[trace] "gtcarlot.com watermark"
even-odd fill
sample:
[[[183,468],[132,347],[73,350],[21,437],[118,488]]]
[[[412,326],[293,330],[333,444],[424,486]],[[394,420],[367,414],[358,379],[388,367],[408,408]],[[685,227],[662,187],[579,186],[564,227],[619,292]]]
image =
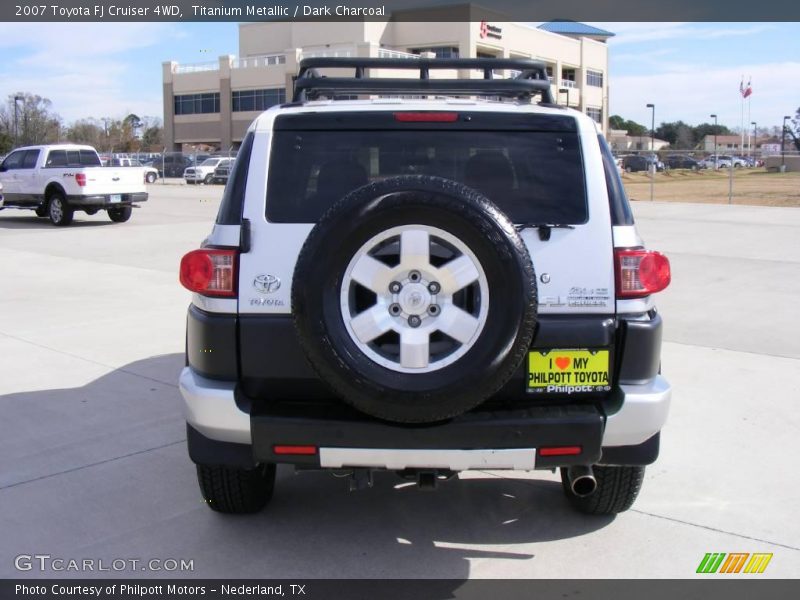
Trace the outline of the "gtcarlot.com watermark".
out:
[[[194,559],[159,558],[144,559],[136,558],[117,558],[113,559],[93,558],[71,558],[55,557],[49,554],[20,554],[15,557],[14,566],[19,571],[54,572],[123,572],[127,571],[164,572],[194,572]]]

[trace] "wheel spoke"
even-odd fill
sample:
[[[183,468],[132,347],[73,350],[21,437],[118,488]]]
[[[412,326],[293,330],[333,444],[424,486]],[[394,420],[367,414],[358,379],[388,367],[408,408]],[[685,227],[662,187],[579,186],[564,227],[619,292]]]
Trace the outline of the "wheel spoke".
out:
[[[382,294],[386,292],[391,281],[391,269],[383,263],[364,253],[357,261],[352,270],[351,277],[353,280],[377,294]]]
[[[468,343],[472,338],[480,326],[480,321],[465,311],[453,305],[448,305],[443,308],[441,315],[436,319],[436,325],[438,329],[452,338],[463,344]]]
[[[371,308],[363,312],[351,319],[350,324],[353,331],[357,338],[363,343],[368,343],[379,337],[390,330],[392,325],[392,319],[386,307],[381,305],[376,305]]]
[[[429,334],[426,330],[404,328],[400,334],[400,358],[401,366],[405,368],[426,368],[429,363]]]
[[[442,289],[443,293],[451,295],[478,280],[479,273],[472,259],[465,255],[461,256],[447,263],[438,269],[437,277]]]
[[[407,269],[418,268],[427,268],[430,264],[430,240],[428,232],[423,230],[408,230],[401,233],[400,261],[402,266]]]

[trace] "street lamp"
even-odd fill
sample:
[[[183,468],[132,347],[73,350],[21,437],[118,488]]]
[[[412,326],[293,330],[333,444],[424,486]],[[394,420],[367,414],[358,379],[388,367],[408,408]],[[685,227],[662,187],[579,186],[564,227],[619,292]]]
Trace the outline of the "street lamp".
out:
[[[781,172],[785,172],[785,135],[787,127],[785,122],[791,118],[791,116],[784,116],[783,119],[782,131],[781,142]]]
[[[571,106],[570,105],[569,94],[570,89],[568,88],[561,88],[557,91],[559,91],[559,93],[566,93],[567,99],[567,107]]]
[[[24,96],[19,95],[15,95],[14,98],[14,147],[18,146],[18,103],[19,99],[24,101]]]
[[[651,203],[654,199],[654,179],[657,168],[657,162],[654,154],[652,157],[652,162],[650,166],[650,180],[651,178],[650,187],[650,197]],[[654,121],[655,105],[649,102],[646,107],[651,109],[652,113],[651,116],[651,153],[654,153]]]
[[[752,159],[753,157],[753,164],[755,167],[755,153],[757,142],[757,122],[751,122],[751,125],[753,125],[753,140],[750,146],[751,154]]]
[[[712,113],[709,117],[714,118],[715,122],[714,137],[714,167],[716,170],[717,166],[717,126],[718,128],[717,115]]]

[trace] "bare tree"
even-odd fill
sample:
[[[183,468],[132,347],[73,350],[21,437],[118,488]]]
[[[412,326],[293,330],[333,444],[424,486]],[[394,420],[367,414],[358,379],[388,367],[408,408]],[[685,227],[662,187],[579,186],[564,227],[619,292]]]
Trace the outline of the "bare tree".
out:
[[[61,119],[59,115],[52,111],[52,104],[50,100],[35,94],[19,92],[19,93],[9,95],[5,106],[0,107],[0,130],[16,140],[17,146],[51,143],[59,141],[61,134]]]

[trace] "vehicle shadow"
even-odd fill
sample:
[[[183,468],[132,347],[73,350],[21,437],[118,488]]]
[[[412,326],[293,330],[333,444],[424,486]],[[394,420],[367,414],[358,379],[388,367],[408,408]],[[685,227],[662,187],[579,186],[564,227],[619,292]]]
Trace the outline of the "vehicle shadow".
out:
[[[376,473],[373,488],[349,493],[347,479],[328,472],[295,471],[286,466],[279,467],[274,498],[262,513],[246,516],[220,515],[204,506],[186,450],[180,397],[175,383],[184,355],[168,354],[130,363],[81,387],[18,393],[0,397],[0,454],[3,458],[0,497],[7,510],[26,515],[9,525],[8,538],[21,547],[61,548],[61,554],[115,558],[125,556],[163,556],[192,558],[193,573],[159,573],[158,577],[234,578],[435,579],[424,586],[424,598],[450,598],[480,564],[480,577],[507,578],[548,577],[537,564],[536,551],[552,551],[543,544],[587,535],[613,522],[611,517],[592,518],[573,512],[563,496],[558,480],[548,472],[536,474],[536,479],[505,472],[473,472],[440,484],[436,491],[424,491],[389,472]],[[381,590],[381,598],[411,597],[411,588]],[[119,571],[104,576],[138,577],[138,571]],[[88,573],[58,573],[70,577],[99,576]],[[34,573],[11,573],[26,577]]]
[[[66,229],[78,227],[90,227],[112,225],[116,224],[106,217],[104,220],[88,220],[84,218],[87,216],[80,212],[76,212],[75,218],[69,226],[63,228],[54,226],[47,217],[40,217],[32,216],[33,212],[23,211],[4,210],[0,212],[0,229]]]

